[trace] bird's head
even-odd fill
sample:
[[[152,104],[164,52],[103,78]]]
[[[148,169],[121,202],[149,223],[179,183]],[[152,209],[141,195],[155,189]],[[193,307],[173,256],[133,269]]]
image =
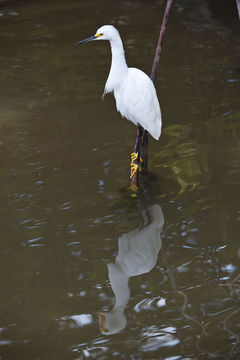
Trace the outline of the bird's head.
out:
[[[119,36],[119,32],[118,31],[114,26],[110,25],[105,25],[101,27],[100,27],[95,34],[83,40],[79,41],[76,45],[82,44],[89,41],[98,40],[107,40],[112,41],[117,37]]]

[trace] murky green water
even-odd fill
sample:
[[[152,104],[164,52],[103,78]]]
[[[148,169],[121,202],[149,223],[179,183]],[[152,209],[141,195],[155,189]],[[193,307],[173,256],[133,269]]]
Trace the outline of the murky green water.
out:
[[[234,0],[176,0],[170,15],[156,82],[163,115],[163,133],[158,143],[150,138],[149,151],[149,170],[153,174],[151,182],[148,178],[138,195],[129,189],[129,174],[130,154],[134,145],[136,128],[116,112],[114,100],[110,95],[101,103],[101,96],[110,66],[110,51],[107,42],[90,43],[76,49],[73,44],[85,37],[93,34],[100,25],[114,23],[121,32],[125,46],[128,64],[150,72],[165,2],[161,1],[0,1],[0,89],[1,236],[0,247],[0,359],[162,359],[166,360],[207,359],[240,359],[240,305],[239,185],[240,181],[239,96],[240,51],[239,22]]]

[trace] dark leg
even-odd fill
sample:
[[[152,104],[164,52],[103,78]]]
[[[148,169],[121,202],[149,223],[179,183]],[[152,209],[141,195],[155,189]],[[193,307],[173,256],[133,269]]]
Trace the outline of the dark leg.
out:
[[[143,128],[139,125],[138,126],[137,134],[136,138],[136,142],[135,144],[134,151],[135,153],[139,153],[140,151],[142,139],[143,132]]]
[[[147,130],[143,130],[142,141],[140,151],[140,155],[143,161],[142,162],[140,165],[142,170],[147,171],[148,153],[148,134]]]
[[[142,138],[143,133],[143,129],[138,123],[138,128],[137,132],[136,141],[134,149],[134,153],[131,154],[131,159],[132,157],[131,164],[131,174],[130,176],[131,182],[137,186],[138,182],[138,174],[140,159],[140,153]]]
[[[141,154],[142,142],[143,135],[144,131],[142,127],[138,124],[138,128],[137,137],[138,138],[136,142],[136,148],[135,152],[138,153],[137,161],[137,165],[139,165],[140,161]]]

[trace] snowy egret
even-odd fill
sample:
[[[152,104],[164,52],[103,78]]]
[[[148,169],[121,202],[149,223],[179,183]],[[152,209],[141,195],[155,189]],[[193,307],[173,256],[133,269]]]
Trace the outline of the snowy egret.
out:
[[[144,228],[133,230],[126,234],[123,234],[118,240],[118,253],[115,259],[115,263],[108,263],[108,274],[111,287],[115,296],[115,303],[112,309],[108,312],[99,314],[100,326],[102,333],[109,335],[117,333],[126,327],[127,322],[124,311],[130,297],[130,292],[128,284],[130,277],[137,276],[150,272],[156,264],[159,252],[162,244],[161,237],[161,233],[164,222],[164,217],[161,206],[157,204],[155,204],[150,207],[142,210],[142,216],[145,221]],[[151,222],[149,225],[146,212],[149,212]]]
[[[103,96],[108,93],[113,92],[115,97],[117,110],[121,113],[122,117],[126,118],[135,124],[138,128],[139,139],[138,140],[139,145],[137,153],[132,153],[131,174],[130,179],[139,167],[141,148],[147,131],[151,134],[154,139],[158,140],[161,133],[161,112],[155,88],[151,79],[142,71],[136,68],[128,68],[125,57],[122,41],[118,31],[113,25],[105,25],[100,27],[95,34],[77,43],[76,45],[82,44],[94,40],[109,40],[111,45],[112,59],[109,75],[105,85]],[[134,163],[137,159],[137,164]]]

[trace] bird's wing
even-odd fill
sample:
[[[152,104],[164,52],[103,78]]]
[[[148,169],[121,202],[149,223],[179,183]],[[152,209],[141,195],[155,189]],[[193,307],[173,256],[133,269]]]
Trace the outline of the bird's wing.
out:
[[[123,93],[123,97],[122,101],[127,111],[125,116],[131,121],[137,125],[138,123],[152,135],[155,139],[159,138],[161,131],[161,113],[159,104],[155,88],[151,80],[145,73],[138,69],[134,68],[128,68],[128,74],[124,82]]]

